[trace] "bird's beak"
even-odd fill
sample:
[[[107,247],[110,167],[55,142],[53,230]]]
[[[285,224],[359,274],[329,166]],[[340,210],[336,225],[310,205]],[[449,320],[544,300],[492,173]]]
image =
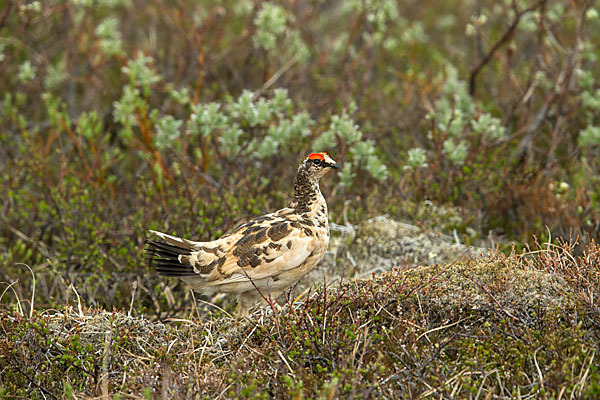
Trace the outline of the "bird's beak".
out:
[[[330,166],[330,167],[335,169],[339,169],[340,167],[339,163],[336,162],[335,164]]]

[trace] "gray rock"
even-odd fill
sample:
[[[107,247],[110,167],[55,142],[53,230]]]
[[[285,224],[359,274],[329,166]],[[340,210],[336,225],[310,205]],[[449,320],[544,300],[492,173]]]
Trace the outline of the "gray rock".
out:
[[[457,236],[453,237],[439,232],[427,232],[416,226],[396,221],[386,216],[380,216],[369,219],[357,227],[331,224],[331,236],[329,250],[321,263],[309,276],[308,282],[323,282],[324,278],[333,281],[337,280],[342,276],[346,279],[350,278],[365,277],[372,274],[390,270],[395,267],[406,268],[418,265],[427,265],[449,263],[459,258],[471,258],[480,257],[488,254],[489,250],[483,248],[469,247],[459,243]]]

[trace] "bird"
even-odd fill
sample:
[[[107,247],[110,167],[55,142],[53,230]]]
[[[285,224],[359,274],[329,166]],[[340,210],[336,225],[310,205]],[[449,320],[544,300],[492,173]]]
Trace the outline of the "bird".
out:
[[[242,223],[218,239],[206,242],[194,241],[152,230],[148,231],[162,240],[146,239],[146,266],[155,268],[159,275],[177,277],[184,281],[190,289],[195,289],[208,296],[218,293],[237,294],[238,318],[248,317],[250,308],[266,301],[269,297],[274,298],[296,283],[316,266],[325,254],[329,241],[328,205],[319,187],[319,180],[331,170],[340,167],[326,152],[311,153],[300,163],[295,177],[293,201],[287,207]]]

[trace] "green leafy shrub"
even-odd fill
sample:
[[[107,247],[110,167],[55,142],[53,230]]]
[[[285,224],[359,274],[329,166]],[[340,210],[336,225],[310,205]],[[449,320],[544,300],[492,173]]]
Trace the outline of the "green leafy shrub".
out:
[[[183,1],[171,4],[136,4],[130,1],[85,2],[11,4],[3,11],[0,29],[0,103],[0,184],[2,216],[0,235],[1,278],[9,283],[21,277],[21,291],[29,290],[28,271],[15,264],[27,261],[36,273],[84,273],[106,282],[117,269],[134,274],[144,270],[140,249],[147,227],[205,239],[213,238],[244,218],[281,207],[288,201],[296,163],[311,151],[328,151],[343,167],[323,183],[333,222],[352,222],[387,211],[403,216],[408,213],[404,206],[429,200],[463,209],[463,229],[472,224],[481,235],[494,234],[529,243],[533,235],[554,238],[571,234],[597,236],[600,211],[600,182],[597,177],[598,59],[599,18],[595,5],[560,0],[545,6],[536,2],[482,2],[478,8],[449,1],[436,7],[385,0],[330,2]],[[137,305],[158,310],[154,288],[158,281],[148,281]],[[124,290],[117,305],[127,306],[132,290]]]

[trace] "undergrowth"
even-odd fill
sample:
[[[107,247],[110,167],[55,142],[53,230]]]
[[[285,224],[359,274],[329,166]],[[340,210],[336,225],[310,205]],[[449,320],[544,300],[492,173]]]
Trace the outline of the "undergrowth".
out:
[[[333,223],[355,223],[383,213],[418,221],[416,214],[424,201],[458,210],[462,222],[438,221],[468,245],[491,236],[522,246],[538,238],[597,237],[599,224],[597,164],[598,72],[598,10],[590,2],[546,1],[481,2],[429,8],[426,2],[409,5],[389,0],[329,2],[299,2],[243,1],[151,3],[130,0],[103,2],[88,1],[25,2],[9,1],[0,13],[0,194],[0,281],[20,281],[17,292],[31,285],[25,263],[47,282],[48,293],[36,300],[50,307],[65,304],[65,288],[74,283],[88,304],[126,308],[133,291],[125,282],[138,281],[135,308],[162,315],[165,286],[142,267],[140,250],[148,228],[201,240],[213,239],[243,219],[280,208],[289,201],[296,165],[308,152],[327,151],[344,167],[323,182]]]
[[[289,301],[254,313],[249,320],[236,321],[221,310],[199,319],[196,313],[163,324],[120,312],[107,312],[100,309],[65,308],[59,311],[0,312],[0,365],[4,396],[44,398],[110,395],[119,398],[146,393],[145,397],[192,398],[492,398],[596,398],[600,393],[600,373],[597,355],[600,348],[600,285],[600,249],[595,243],[588,246],[581,257],[574,258],[572,242],[524,253],[477,260],[458,260],[450,264],[391,271],[370,279],[345,282],[309,293],[292,306]]]

